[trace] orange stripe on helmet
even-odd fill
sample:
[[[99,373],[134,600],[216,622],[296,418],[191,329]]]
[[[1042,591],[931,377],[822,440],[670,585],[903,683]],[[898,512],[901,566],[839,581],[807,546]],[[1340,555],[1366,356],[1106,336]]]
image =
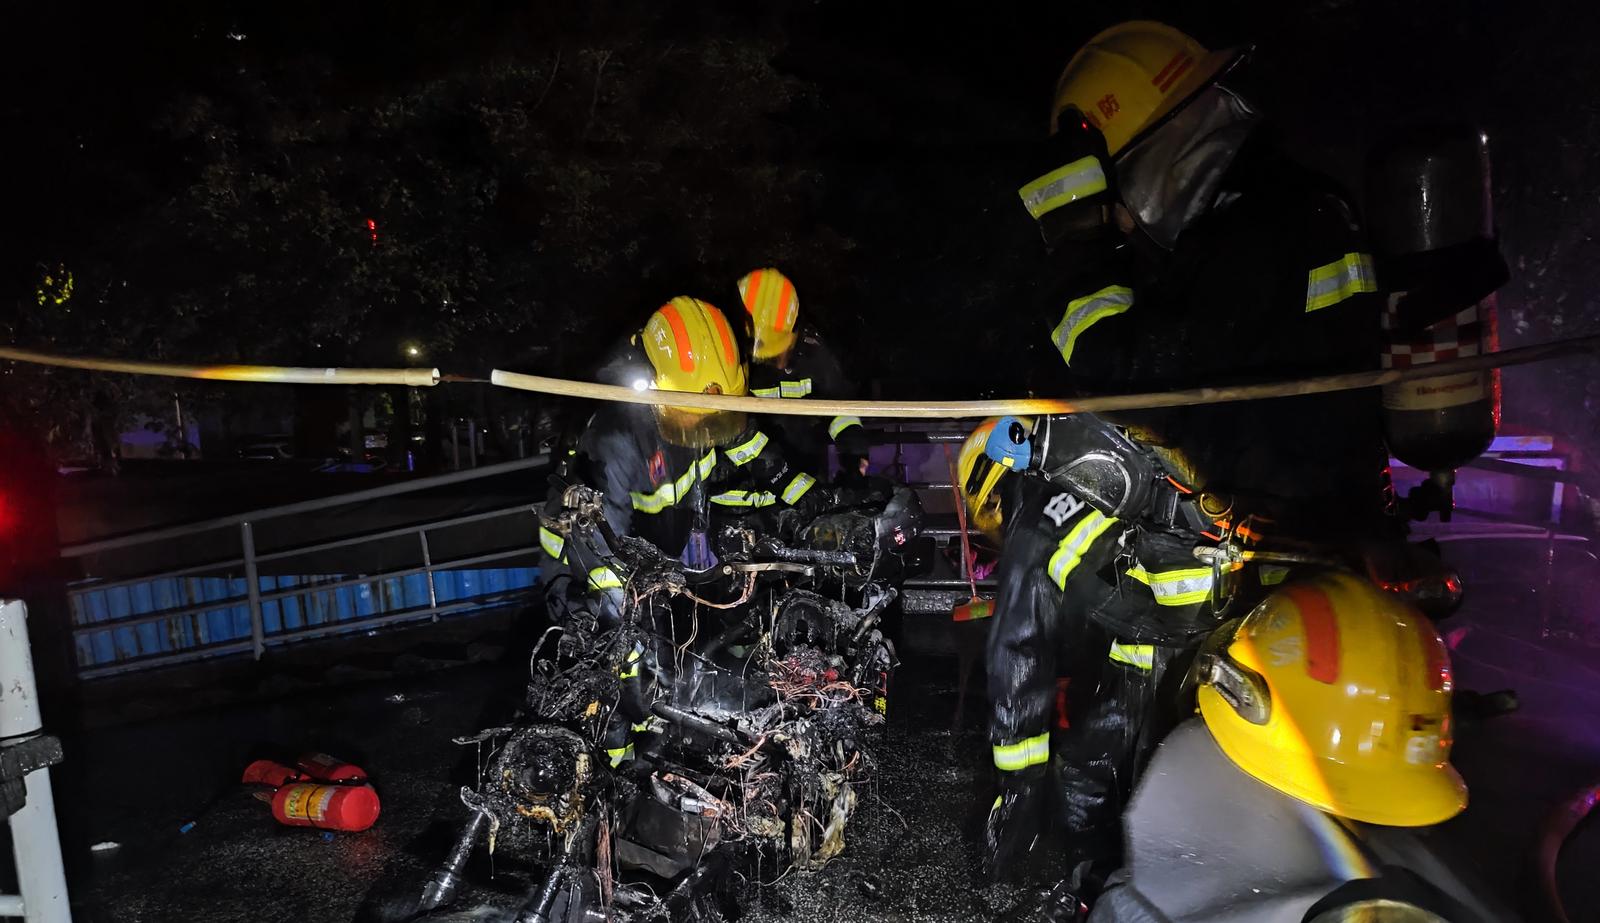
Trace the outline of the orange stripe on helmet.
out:
[[[689,337],[685,322],[675,305],[669,303],[661,308],[660,312],[672,331],[676,347],[680,368],[685,373],[693,372],[695,367],[695,358],[691,351]]]
[[[764,270],[758,270],[745,276],[741,292],[742,301],[750,314],[755,317],[759,300],[759,294],[763,281],[767,274]]]
[[[1305,636],[1305,667],[1309,677],[1329,685],[1337,681],[1340,669],[1340,645],[1337,619],[1327,594],[1318,587],[1303,585],[1289,588],[1286,592],[1299,611]]]
[[[731,367],[737,363],[736,352],[730,326],[721,311],[713,306],[706,304],[706,310],[714,320],[714,325],[720,335],[726,364]]]
[[[785,332],[793,328],[793,321],[789,318],[797,302],[792,282],[785,277],[779,292],[778,309],[773,323],[774,329],[780,332]]]

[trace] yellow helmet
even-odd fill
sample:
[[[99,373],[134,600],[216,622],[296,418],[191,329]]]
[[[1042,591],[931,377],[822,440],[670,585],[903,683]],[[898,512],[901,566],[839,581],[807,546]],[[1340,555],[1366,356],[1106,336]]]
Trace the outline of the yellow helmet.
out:
[[[764,268],[750,272],[738,281],[738,288],[742,302],[751,316],[753,329],[753,358],[758,361],[772,359],[786,353],[795,341],[794,331],[798,318],[798,297],[793,283],[776,268]]]
[[[958,489],[966,506],[970,525],[996,542],[1000,541],[1002,524],[1000,496],[996,488],[1008,469],[997,463],[986,454],[986,444],[999,418],[990,418],[981,423],[964,441],[957,462]],[[1025,426],[1031,426],[1032,420],[1020,418]]]
[[[1354,575],[1339,573],[1284,587],[1243,618],[1221,628],[1198,661],[1200,714],[1224,753],[1244,772],[1282,792],[1334,815],[1382,825],[1419,826],[1437,824],[1461,812],[1467,801],[1466,785],[1449,762],[1451,677],[1447,650],[1429,621],[1413,608]]]
[[[641,335],[643,349],[654,372],[654,388],[682,392],[745,395],[747,390],[745,371],[731,327],[722,312],[708,302],[680,295],[653,312]],[[743,428],[743,414],[693,408],[657,407],[658,417],[664,434],[673,441],[688,445],[716,444],[734,436]]]
[[[1240,56],[1236,50],[1209,51],[1189,36],[1165,24],[1151,21],[1131,21],[1115,25],[1099,33],[1074,55],[1057,81],[1050,127],[1053,134],[1068,107],[1075,108],[1104,135],[1108,153],[1113,157],[1144,131],[1207,85]]]

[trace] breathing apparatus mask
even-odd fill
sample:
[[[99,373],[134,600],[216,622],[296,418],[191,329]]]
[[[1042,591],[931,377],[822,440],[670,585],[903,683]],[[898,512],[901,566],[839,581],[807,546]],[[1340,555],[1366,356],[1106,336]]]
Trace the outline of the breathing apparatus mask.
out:
[[[1076,108],[1069,107],[1060,114],[1057,131],[1042,144],[1032,166],[1036,177],[1017,191],[1026,209],[1036,222],[1048,251],[1076,245],[1117,240],[1119,231],[1112,211],[1120,203],[1130,215],[1140,235],[1162,251],[1171,251],[1182,231],[1217,203],[1224,176],[1261,118],[1259,110],[1239,93],[1220,83],[1212,83],[1112,157],[1107,151],[1104,136]]]

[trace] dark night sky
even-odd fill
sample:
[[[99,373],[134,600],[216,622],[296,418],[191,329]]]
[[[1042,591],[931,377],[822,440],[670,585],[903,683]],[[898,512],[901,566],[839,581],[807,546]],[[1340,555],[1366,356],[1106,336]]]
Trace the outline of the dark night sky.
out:
[[[1600,149],[1588,5],[1456,2],[981,4],[936,13],[930,4],[833,2],[677,3],[613,0],[578,4],[61,4],[12,7],[4,34],[12,163],[0,320],[19,342],[38,342],[53,322],[31,315],[28,296],[42,266],[71,261],[85,293],[129,283],[79,310],[112,319],[49,338],[84,353],[126,349],[289,363],[390,360],[396,334],[430,337],[441,365],[469,372],[497,362],[579,375],[603,340],[673,294],[693,292],[730,307],[732,279],[757,263],[778,261],[797,279],[807,311],[827,328],[859,331],[855,360],[875,359],[884,377],[943,381],[958,396],[1007,383],[985,359],[1004,349],[987,321],[1027,295],[1032,239],[1015,236],[1016,162],[1040,131],[1053,78],[1077,44],[1108,23],[1138,15],[1165,17],[1213,46],[1255,42],[1258,86],[1289,148],[1350,183],[1362,153],[1393,123],[1420,116],[1471,116],[1494,138],[1502,235],[1516,275],[1502,295],[1506,339],[1529,342],[1594,328],[1595,151]],[[1531,421],[1576,432],[1594,424],[1582,407],[1588,365],[1577,362],[1538,378],[1568,400],[1508,400]],[[382,216],[388,251],[361,250],[367,212]],[[163,313],[184,300],[196,306],[175,321]]]

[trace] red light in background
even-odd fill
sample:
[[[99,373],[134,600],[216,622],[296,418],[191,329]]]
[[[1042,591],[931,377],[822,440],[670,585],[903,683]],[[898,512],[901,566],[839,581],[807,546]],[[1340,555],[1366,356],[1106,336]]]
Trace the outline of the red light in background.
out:
[[[369,231],[371,242],[374,247],[378,244],[378,239],[377,226],[374,219],[368,218],[366,224]]]
[[[6,495],[0,492],[0,539],[4,538],[11,533],[16,525],[15,512]]]

